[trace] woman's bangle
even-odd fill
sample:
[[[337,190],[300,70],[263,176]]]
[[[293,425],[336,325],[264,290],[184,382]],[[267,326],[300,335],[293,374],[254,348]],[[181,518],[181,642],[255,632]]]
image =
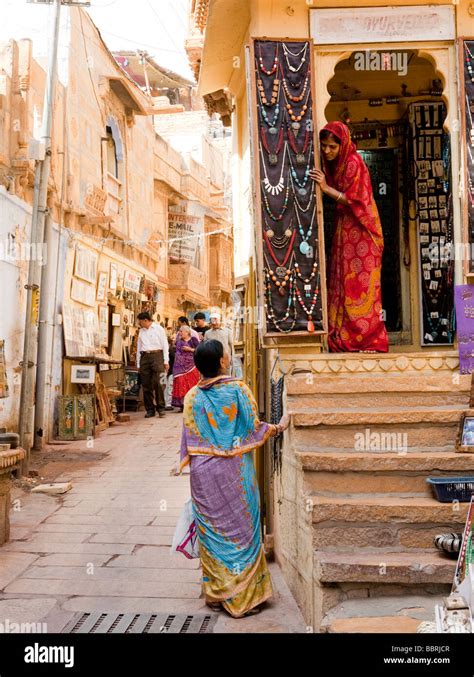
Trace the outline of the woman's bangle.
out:
[[[339,201],[343,195],[343,192],[339,192],[339,194],[336,200],[336,202],[340,202]]]

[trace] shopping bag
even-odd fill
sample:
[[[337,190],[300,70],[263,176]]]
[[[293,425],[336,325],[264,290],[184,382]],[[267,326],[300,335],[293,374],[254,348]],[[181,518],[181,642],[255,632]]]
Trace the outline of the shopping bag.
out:
[[[179,552],[189,559],[199,558],[199,544],[197,536],[197,530],[192,507],[192,499],[190,498],[185,504],[178,520],[173,539],[171,550],[171,554]]]

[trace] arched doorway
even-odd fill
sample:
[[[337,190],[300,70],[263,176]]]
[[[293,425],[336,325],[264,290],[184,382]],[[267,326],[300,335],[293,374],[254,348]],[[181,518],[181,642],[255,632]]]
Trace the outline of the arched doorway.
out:
[[[433,239],[438,243],[446,241],[446,201],[451,199],[443,195],[449,173],[449,191],[452,195],[450,141],[448,132],[446,79],[432,56],[420,50],[395,48],[390,50],[364,48],[337,54],[326,54],[323,61],[326,78],[324,89],[321,126],[327,121],[340,120],[347,123],[371,174],[373,188],[384,231],[385,247],[382,268],[382,287],[384,314],[392,349],[410,346],[414,349],[427,346],[451,345],[453,341],[452,273],[443,268],[435,271],[425,254]],[[330,257],[334,203],[325,200],[325,230],[326,258]],[[436,131],[436,148],[423,146],[426,158],[416,146],[416,137],[427,134],[427,138]],[[427,129],[420,130],[418,116],[420,107],[423,115],[427,106]],[[418,181],[420,166],[428,178],[429,188]],[[441,296],[450,298],[442,310],[447,316],[441,318]],[[436,177],[431,168],[444,176]],[[426,192],[421,196],[420,188]]]

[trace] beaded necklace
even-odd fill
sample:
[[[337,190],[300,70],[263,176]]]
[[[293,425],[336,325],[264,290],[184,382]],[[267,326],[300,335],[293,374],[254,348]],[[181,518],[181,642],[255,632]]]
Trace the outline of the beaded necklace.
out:
[[[261,98],[260,91],[258,91],[260,103],[258,107],[262,118],[265,123],[269,128],[269,133],[273,135],[277,134],[278,130],[276,126],[275,126],[278,120],[280,109],[279,103],[277,103],[272,120],[269,119]]]
[[[279,262],[274,252],[266,231],[264,231],[264,238],[271,256],[276,265],[276,277],[285,279],[286,281],[291,270],[286,269],[286,265],[290,256],[293,252],[293,246],[296,235],[296,230],[294,230],[289,241],[288,247],[282,263]]]
[[[298,224],[298,229],[302,239],[302,241],[299,246],[299,250],[303,255],[307,255],[310,250],[310,246],[308,242],[310,240],[313,230],[314,222],[316,214],[316,206],[315,204],[313,211],[310,224],[308,230],[305,235],[304,229],[299,216],[297,208],[295,212]]]
[[[261,192],[262,196],[266,210],[268,214],[273,221],[281,221],[289,203],[289,192],[290,186],[288,182],[286,189],[284,202],[280,212],[278,216],[274,214],[269,204],[267,196],[262,185]]]
[[[283,92],[286,103],[287,114],[291,120],[291,126],[294,132],[298,132],[301,127],[301,121],[307,113],[308,109],[308,103],[311,92],[308,90],[305,103],[302,106],[299,113],[295,112],[290,102],[289,102],[285,91]]]
[[[266,228],[265,232],[274,247],[280,249],[285,247],[291,237],[293,232],[292,223],[290,225],[284,232],[283,236],[276,236],[272,227],[269,225],[264,216],[264,221]]]
[[[283,86],[287,99],[293,102],[297,103],[302,101],[305,97],[309,82],[310,69],[308,68],[306,76],[303,84],[303,88],[299,94],[291,94],[287,81],[284,75],[283,69],[281,63],[280,65],[281,79]],[[296,85],[290,82],[296,90]]]
[[[307,213],[310,208],[315,195],[315,190],[310,191],[310,197],[306,206],[303,208],[300,203],[298,197],[297,190],[293,181],[293,178],[290,171],[290,180],[292,188],[294,202],[299,211],[303,213]]]
[[[308,332],[314,332],[314,323],[312,317],[319,295],[319,274],[316,283],[314,292],[311,298],[311,284],[304,284],[305,296],[311,299],[309,306],[307,306],[303,299],[300,291],[295,282],[295,290],[296,296],[300,305],[307,316],[307,326]]]
[[[295,73],[299,71],[302,67],[306,60],[306,55],[308,47],[309,42],[306,42],[303,48],[297,52],[293,52],[289,49],[285,43],[282,43],[283,52],[287,63],[288,68],[291,72]],[[300,58],[300,63],[298,67],[291,66],[289,59],[289,55],[290,56],[296,59]],[[301,58],[301,54],[303,55]]]
[[[287,309],[284,315],[279,319],[275,316],[275,312],[272,303],[271,293],[272,285],[271,287],[272,276],[270,275],[271,269],[267,264],[267,268],[264,268],[266,294],[266,298],[264,300],[265,309],[268,320],[273,324],[276,329],[282,333],[288,333],[292,331],[296,324],[297,315],[296,308],[296,299],[294,289],[293,275],[289,274],[289,289]],[[293,307],[293,319],[290,326],[286,329],[283,329],[280,325],[287,321],[290,315],[291,309]]]
[[[464,42],[465,52],[465,62],[468,73],[472,82],[474,83],[474,68],[472,64],[472,61],[474,61],[474,57],[470,50],[469,49],[467,43],[467,41]]]
[[[273,75],[276,71],[278,67],[279,60],[278,53],[278,45],[276,46],[272,69],[268,70],[264,67],[262,54],[261,49],[261,44],[259,44],[259,55],[258,59],[261,71],[268,76]]]
[[[297,165],[301,165],[305,164],[306,160],[305,156],[311,137],[308,128],[305,133],[305,137],[302,148],[299,149],[293,134],[289,134],[290,130],[289,126],[287,126],[288,131],[287,135],[288,141],[292,150],[295,154],[295,161]]]
[[[276,77],[273,82],[271,96],[270,100],[267,99],[263,82],[260,78],[257,81],[257,87],[260,94],[260,98],[264,106],[272,106],[276,104],[279,98],[280,84],[281,81]]]
[[[269,179],[266,168],[262,149],[262,145],[260,144],[259,148],[261,156],[263,169],[264,173],[264,178],[262,181],[263,186],[265,191],[273,196],[277,196],[284,190],[285,186],[284,176],[285,160],[287,152],[286,143],[285,145],[282,157],[281,171],[279,180],[277,184],[272,184]]]
[[[292,160],[289,154],[290,166],[290,171],[293,181],[298,187],[297,193],[303,197],[307,194],[307,190],[306,186],[310,178],[311,151],[312,149],[312,142],[311,140],[309,156],[309,160],[306,166],[303,179],[299,179],[295,168],[294,168]]]
[[[260,128],[261,134],[261,138],[262,144],[266,152],[267,152],[269,164],[273,166],[277,164],[278,160],[278,155],[280,152],[283,145],[284,135],[283,126],[280,130],[279,136],[274,151],[271,150],[266,134],[265,129],[263,126]]]

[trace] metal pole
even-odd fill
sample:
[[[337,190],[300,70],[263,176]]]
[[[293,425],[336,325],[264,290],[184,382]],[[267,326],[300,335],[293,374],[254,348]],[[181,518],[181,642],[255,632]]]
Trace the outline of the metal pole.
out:
[[[22,466],[22,473],[27,474],[33,437],[34,392],[37,373],[38,309],[41,293],[40,285],[47,271],[42,276],[41,265],[38,256],[33,256],[29,268],[27,290],[27,309],[21,386],[19,431],[21,444],[27,453]],[[52,36],[48,64],[43,110],[41,137],[44,144],[45,156],[43,160],[39,161],[36,169],[34,205],[31,236],[36,248],[44,243],[45,220],[47,213],[47,199],[51,160],[51,135],[54,97],[57,69],[57,60],[60,20],[61,0],[54,0]],[[35,396],[42,398],[45,394],[40,390]],[[50,257],[48,256],[46,266],[47,267]]]

